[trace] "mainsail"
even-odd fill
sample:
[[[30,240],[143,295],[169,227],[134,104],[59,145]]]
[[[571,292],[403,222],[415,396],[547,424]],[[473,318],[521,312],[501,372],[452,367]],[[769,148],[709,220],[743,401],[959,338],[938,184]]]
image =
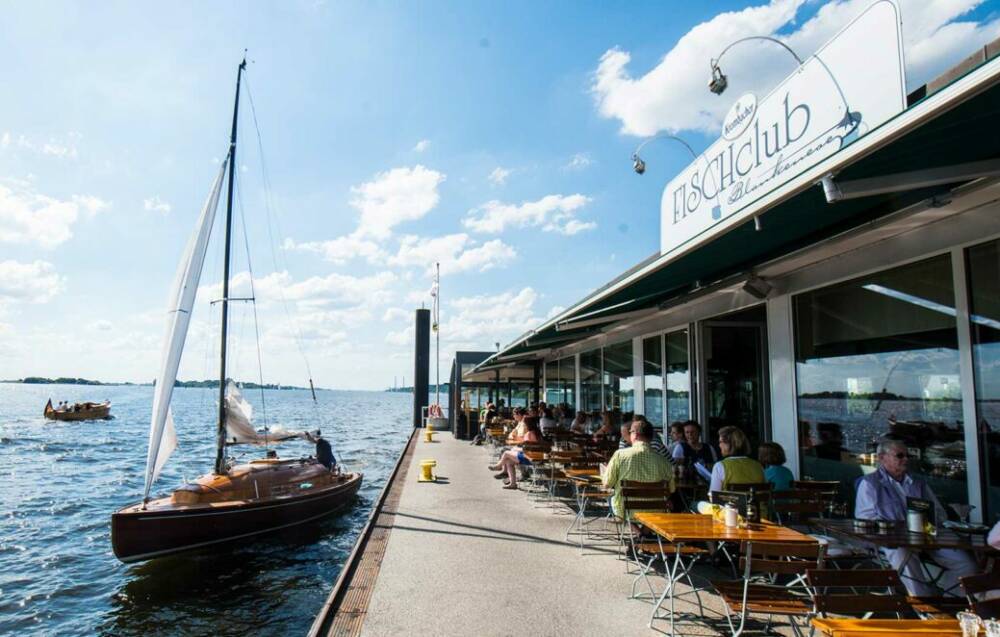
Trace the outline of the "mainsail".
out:
[[[151,487],[177,444],[175,430],[170,408],[170,404],[173,390],[214,220],[228,159],[223,162],[202,210],[194,234],[189,241],[175,277],[168,302],[166,334],[161,355],[161,369],[156,381],[150,429],[144,492],[144,500],[148,499]]]

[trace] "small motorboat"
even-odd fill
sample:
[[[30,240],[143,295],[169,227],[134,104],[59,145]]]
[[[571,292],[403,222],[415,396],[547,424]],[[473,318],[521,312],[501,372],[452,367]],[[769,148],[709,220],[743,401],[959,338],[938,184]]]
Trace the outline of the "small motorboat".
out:
[[[50,398],[43,411],[44,417],[51,420],[70,421],[76,421],[106,419],[111,419],[110,409],[111,405],[110,399],[99,403],[89,401],[80,403],[64,404],[54,408]]]

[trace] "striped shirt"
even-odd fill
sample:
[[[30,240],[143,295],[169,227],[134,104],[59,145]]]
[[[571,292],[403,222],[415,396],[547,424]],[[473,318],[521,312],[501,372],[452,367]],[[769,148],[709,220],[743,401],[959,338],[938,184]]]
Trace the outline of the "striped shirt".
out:
[[[658,436],[655,436],[649,443],[651,450],[665,458],[670,458],[671,456],[670,450],[666,447],[662,441]],[[619,442],[619,450],[628,448],[632,445],[623,437]]]
[[[630,448],[618,450],[610,460],[603,478],[604,486],[614,489],[612,504],[615,513],[621,518],[623,509],[619,483],[623,480],[629,480],[647,482],[669,481],[673,489],[673,466],[667,458],[653,451],[649,443],[642,441],[637,441]]]

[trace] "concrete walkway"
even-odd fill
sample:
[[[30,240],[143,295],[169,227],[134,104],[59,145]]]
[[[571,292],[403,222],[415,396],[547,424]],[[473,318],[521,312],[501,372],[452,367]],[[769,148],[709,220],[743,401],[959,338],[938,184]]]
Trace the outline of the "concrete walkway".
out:
[[[362,635],[515,635],[522,636],[575,635],[613,636],[657,634],[647,626],[652,603],[628,598],[632,581],[614,546],[590,547],[584,552],[563,540],[573,515],[568,507],[548,505],[529,500],[524,491],[503,490],[487,469],[490,457],[486,447],[472,447],[446,432],[436,436],[436,443],[419,442],[397,509],[393,526],[362,630]],[[439,483],[417,483],[420,459],[435,458]],[[678,624],[684,634],[719,634],[704,622]],[[714,595],[702,596],[714,610],[714,622],[719,622],[719,601]],[[668,632],[669,622],[660,619],[653,626],[661,632]],[[678,603],[678,610],[697,610],[696,606]],[[664,582],[658,575],[653,580],[658,593]]]

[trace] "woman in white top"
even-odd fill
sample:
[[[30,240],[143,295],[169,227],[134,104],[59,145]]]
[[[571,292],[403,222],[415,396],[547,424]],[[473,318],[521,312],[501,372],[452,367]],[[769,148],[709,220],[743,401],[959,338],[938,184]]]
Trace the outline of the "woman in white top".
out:
[[[552,411],[547,406],[543,411],[539,423],[540,428],[543,434],[547,433],[548,430],[558,427],[558,422],[554,419]]]

